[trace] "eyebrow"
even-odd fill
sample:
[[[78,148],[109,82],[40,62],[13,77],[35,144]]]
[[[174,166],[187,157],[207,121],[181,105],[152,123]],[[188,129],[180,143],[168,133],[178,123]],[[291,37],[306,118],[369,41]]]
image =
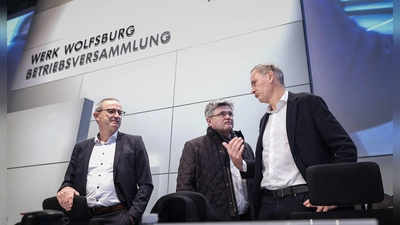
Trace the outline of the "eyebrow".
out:
[[[233,111],[221,111],[218,113],[217,114],[223,113],[227,113],[232,112],[233,114]]]

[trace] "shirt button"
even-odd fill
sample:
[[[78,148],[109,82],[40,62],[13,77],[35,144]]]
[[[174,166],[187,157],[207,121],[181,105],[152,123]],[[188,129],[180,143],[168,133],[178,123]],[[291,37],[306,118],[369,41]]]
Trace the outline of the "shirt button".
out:
[[[97,189],[99,189],[99,186],[97,186]]]

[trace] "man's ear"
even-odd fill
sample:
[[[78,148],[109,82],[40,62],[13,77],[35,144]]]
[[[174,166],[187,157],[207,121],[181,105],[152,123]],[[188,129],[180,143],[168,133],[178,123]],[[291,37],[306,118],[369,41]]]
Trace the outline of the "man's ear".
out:
[[[274,81],[275,77],[275,75],[273,71],[271,70],[270,69],[267,73],[267,78],[270,83],[272,83]]]
[[[98,119],[99,115],[99,112],[95,111],[93,114],[93,116],[98,123],[99,117]]]
[[[211,118],[208,118],[207,116],[206,120],[207,124],[211,127]]]

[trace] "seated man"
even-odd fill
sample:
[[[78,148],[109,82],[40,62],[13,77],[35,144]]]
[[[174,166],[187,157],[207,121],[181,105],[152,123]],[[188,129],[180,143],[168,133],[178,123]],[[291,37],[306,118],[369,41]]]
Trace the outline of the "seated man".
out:
[[[73,195],[86,195],[88,206],[92,214],[96,217],[105,218],[105,225],[127,225],[138,224],[150,198],[153,188],[152,180],[148,157],[142,137],[126,134],[118,131],[124,112],[118,100],[113,98],[107,98],[100,101],[96,106],[93,115],[99,127],[99,133],[93,138],[84,141],[75,145],[72,153],[71,160],[67,169],[64,180],[57,194],[58,201],[63,208],[68,211],[73,207]]]
[[[253,179],[254,173],[249,172],[254,170],[254,154],[249,144],[244,141],[244,137],[240,131],[233,131],[234,122],[233,115],[234,104],[225,100],[216,100],[207,104],[205,110],[205,115],[208,126],[206,135],[191,140],[185,143],[178,170],[177,184],[176,191],[192,191],[201,193],[216,209],[224,220],[252,220],[252,214],[250,205],[251,201],[253,186]]]

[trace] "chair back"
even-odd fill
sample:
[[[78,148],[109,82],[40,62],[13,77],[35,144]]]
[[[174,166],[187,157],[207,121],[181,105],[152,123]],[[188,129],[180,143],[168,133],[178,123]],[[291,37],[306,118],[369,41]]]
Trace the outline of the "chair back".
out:
[[[208,201],[203,195],[197,192],[187,191],[179,191],[179,192],[168,194],[161,197],[156,203],[151,210],[151,213],[158,213],[158,223],[173,222],[193,222],[216,221],[220,221],[223,219],[221,217],[212,205]]]
[[[351,163],[328,164],[309,166],[306,171],[308,190],[309,188],[309,199],[312,205],[339,205],[344,206],[349,205],[374,203],[382,201],[384,198],[384,193],[381,174],[379,167],[375,162],[355,162]]]
[[[54,210],[43,210],[41,211],[37,211],[26,213],[25,212],[23,216],[20,223],[16,223],[19,225],[67,225],[68,223],[68,219],[64,217],[64,215],[62,212]]]
[[[318,206],[326,206],[335,205],[340,207],[328,212],[293,212],[290,218],[296,220],[307,219],[311,219],[315,220],[320,219],[339,219],[362,218],[375,218],[379,225],[393,225],[393,208],[359,210],[355,210],[354,206],[358,204],[362,205],[376,203],[383,201],[384,197],[384,193],[381,174],[378,164],[374,162],[354,162],[350,163],[329,164],[309,166],[306,171],[308,190],[308,196],[311,204]],[[343,210],[345,208],[348,210]]]
[[[42,204],[42,208],[45,210],[47,209],[61,211],[65,216],[65,217],[69,219],[69,225],[85,225],[92,224],[96,221],[94,219],[92,220],[93,216],[90,212],[88,208],[87,201],[86,197],[84,196],[75,195],[74,197],[72,210],[68,211],[67,211],[63,208],[61,206],[58,202],[57,198],[54,196],[55,197],[50,197],[44,200]],[[98,224],[102,224],[105,222],[101,223],[95,222]]]

